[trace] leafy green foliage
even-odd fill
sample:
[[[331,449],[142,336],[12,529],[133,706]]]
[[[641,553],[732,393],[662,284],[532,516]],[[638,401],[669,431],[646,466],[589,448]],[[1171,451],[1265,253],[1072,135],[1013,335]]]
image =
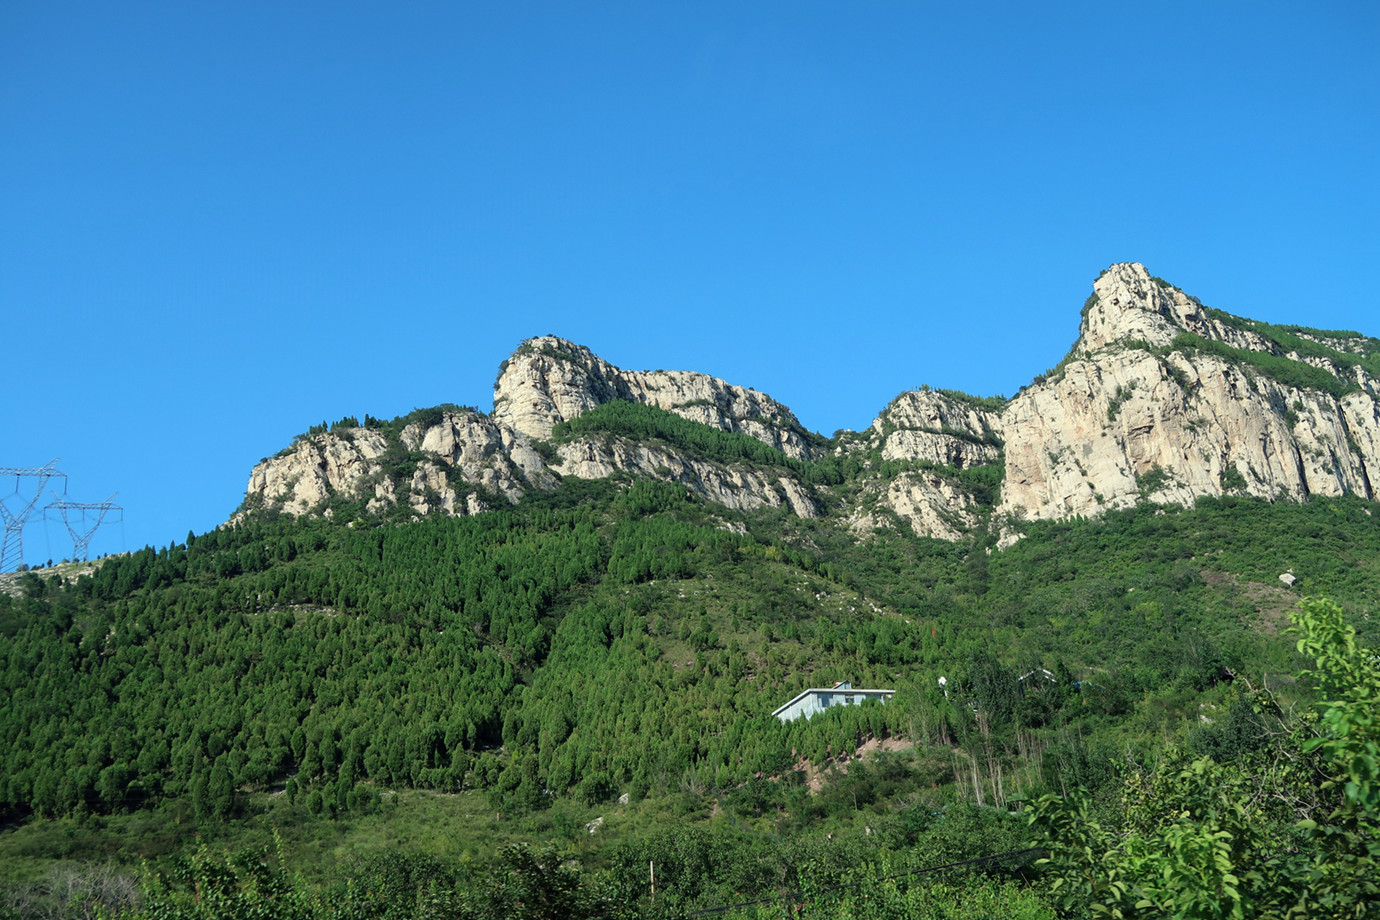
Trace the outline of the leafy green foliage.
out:
[[[1134,391],[1134,381],[1132,384],[1119,386],[1113,397],[1109,402],[1107,410],[1108,421],[1114,421],[1119,413],[1121,405],[1132,396]]]
[[[1374,650],[1360,647],[1355,629],[1346,624],[1341,607],[1332,602],[1315,600],[1305,604],[1297,625],[1298,651],[1317,662],[1315,668],[1304,673],[1316,681],[1322,700],[1319,705],[1325,734],[1304,744],[1305,752],[1320,751],[1338,778],[1328,781],[1327,789],[1340,782],[1347,808],[1373,821],[1380,820],[1380,715],[1380,660]]]
[[[1244,491],[1247,485],[1245,478],[1235,464],[1223,468],[1219,478],[1221,486],[1224,492],[1231,492]]]
[[[657,440],[697,457],[722,463],[747,463],[785,468],[799,475],[807,482],[826,484],[842,482],[841,474],[831,462],[817,463],[795,460],[776,448],[745,434],[723,430],[689,420],[660,408],[625,400],[612,400],[554,427],[552,439],[558,443],[593,434],[606,434],[638,441]]]
[[[309,920],[321,914],[321,903],[283,865],[281,846],[275,855],[265,851],[246,851],[227,858],[212,853],[204,843],[190,856],[176,861],[167,873],[146,872],[141,905],[122,911],[118,915],[129,920],[247,920],[272,917],[276,920]]]
[[[788,517],[751,519],[750,534],[734,534],[679,485],[647,482],[619,491],[592,482],[572,509],[551,495],[511,512],[372,528],[266,519],[109,561],[93,576],[66,587],[31,578],[29,596],[0,599],[0,676],[5,688],[2,802],[17,813],[69,814],[128,810],[186,795],[205,819],[240,811],[247,793],[293,779],[303,805],[326,817],[376,809],[378,787],[483,788],[499,803],[541,804],[545,790],[595,799],[622,789],[662,795],[681,786],[733,788],[758,776],[785,777],[796,756],[821,764],[871,738],[900,734],[925,742],[957,737],[982,761],[1031,764],[1024,788],[1039,785],[1039,762],[1021,755],[1027,731],[1049,732],[1040,746],[1074,764],[1068,726],[1125,718],[1144,695],[1204,693],[1249,662],[1285,660],[1261,637],[1240,629],[1256,617],[1232,579],[1268,584],[1291,567],[1308,585],[1360,604],[1375,604],[1380,538],[1362,501],[1316,501],[1307,507],[1223,498],[1177,516],[1127,510],[1094,522],[1030,525],[1027,538],[1002,552],[887,533],[859,545],[822,526]],[[804,687],[843,678],[899,690],[894,703],[783,726],[765,715]],[[1002,667],[1019,676],[1039,666],[1066,676],[1047,691],[1027,683],[1014,701],[980,705],[984,722],[936,693],[941,674],[963,695],[981,685],[976,653],[999,648]],[[979,784],[992,796],[995,772]]]
[[[968,492],[972,495],[978,505],[990,508],[995,507],[1000,501],[1000,492],[1005,474],[1005,463],[998,462],[967,467],[947,472]]]
[[[1357,645],[1355,632],[1344,624],[1340,607],[1329,600],[1305,600],[1297,616],[1298,649],[1316,661],[1311,675],[1322,695],[1320,721],[1305,720],[1231,761],[1171,759],[1156,769],[1133,772],[1125,779],[1116,826],[1107,827],[1090,816],[1086,807],[1046,795],[1032,814],[1032,825],[1044,835],[1051,854],[1046,862],[1053,892],[1067,916],[1220,918],[1365,917],[1380,894],[1376,871],[1380,848],[1379,748],[1373,710],[1380,679],[1374,653]],[[1270,708],[1274,701],[1261,695],[1256,706]]]
[[[1354,384],[1348,384],[1326,370],[1285,357],[1249,349],[1237,348],[1187,332],[1177,334],[1169,348],[1173,350],[1209,354],[1239,365],[1249,366],[1282,385],[1293,388],[1318,390],[1338,398],[1360,389]]]
[[[1351,331],[1324,330],[1295,325],[1277,325],[1235,316],[1218,310],[1208,309],[1211,316],[1229,326],[1258,334],[1267,340],[1281,353],[1294,353],[1303,358],[1319,358],[1341,367],[1363,367],[1372,378],[1380,374],[1380,340]]]
[[[1009,402],[1008,398],[1003,395],[998,395],[985,397],[971,394],[961,390],[945,388],[932,387],[926,384],[918,388],[918,392],[935,392],[962,405],[982,411],[991,412],[1000,412]]]
[[[1332,836],[1298,836],[1299,814],[1250,810],[1250,824],[1278,846],[1305,840],[1337,891],[1358,891],[1366,866],[1363,814],[1344,789],[1369,789],[1371,747],[1350,748],[1359,766],[1322,784],[1267,767],[1292,723],[1231,701],[1242,675],[1292,668],[1292,646],[1273,635],[1273,618],[1294,601],[1275,576],[1292,569],[1304,590],[1331,592],[1356,612],[1380,603],[1380,537],[1368,502],[1350,499],[1275,504],[1229,497],[1169,515],[1150,505],[1086,521],[1021,525],[1026,538],[990,555],[991,535],[957,544],[882,532],[862,543],[834,525],[769,510],[745,515],[706,505],[677,483],[572,482],[502,512],[397,525],[363,517],[351,526],[262,515],[235,527],[108,561],[94,576],[66,585],[32,576],[20,597],[0,597],[0,801],[12,821],[59,814],[71,840],[47,852],[137,854],[144,845],[99,843],[123,827],[165,854],[194,826],[208,832],[269,820],[294,822],[302,840],[339,840],[354,827],[384,827],[400,799],[470,809],[455,831],[482,855],[469,861],[358,870],[359,916],[461,915],[478,904],[527,905],[542,878],[593,911],[609,885],[644,911],[716,907],[787,888],[808,898],[816,915],[844,917],[885,904],[899,916],[914,915],[930,882],[882,880],[882,863],[903,871],[1027,844],[1001,811],[1050,791],[1101,790],[1103,807],[1087,816],[1120,842],[1130,826],[1111,793],[1191,803],[1189,818],[1161,823],[1144,807],[1136,831],[1192,866],[1204,891],[1247,904],[1259,889],[1218,831],[1232,831],[1235,775],[1193,770],[1205,755],[1283,790]],[[642,851],[593,842],[583,823],[605,815],[643,815],[640,836],[700,828],[707,838],[667,843],[647,860],[666,861],[661,907],[649,901]],[[891,703],[834,709],[809,720],[782,725],[768,714],[802,689],[844,679],[898,691]],[[989,876],[952,884],[951,899],[1047,916],[1045,896]],[[541,852],[501,869],[509,831],[581,845],[578,892]],[[1133,786],[1110,760],[1131,746],[1161,751]],[[1136,894],[1166,911],[1207,901],[1174,900],[1190,883],[1175,879]],[[1300,738],[1292,750],[1301,768],[1347,756]],[[995,501],[1000,465],[943,472],[990,486]],[[1356,700],[1341,716],[1352,740],[1370,738]],[[875,742],[903,740],[914,748],[860,758]],[[330,865],[332,847],[322,842],[311,865]],[[348,903],[342,888],[311,910]],[[231,888],[248,891],[243,867]],[[335,875],[306,887],[326,892]]]
[[[347,886],[322,894],[285,869],[280,847],[276,859],[263,852],[247,851],[228,858],[216,857],[203,843],[191,857],[177,861],[168,873],[146,873],[140,905],[117,912],[120,920],[407,920],[411,918],[446,918],[450,920],[576,920],[608,917],[614,908],[597,884],[584,884],[578,870],[563,864],[558,849],[510,845],[501,849],[496,860],[479,871],[467,871],[430,858],[395,855],[377,856],[354,868]]]
[[[1173,481],[1173,473],[1161,467],[1156,466],[1137,477],[1138,490],[1142,499],[1147,498]]]

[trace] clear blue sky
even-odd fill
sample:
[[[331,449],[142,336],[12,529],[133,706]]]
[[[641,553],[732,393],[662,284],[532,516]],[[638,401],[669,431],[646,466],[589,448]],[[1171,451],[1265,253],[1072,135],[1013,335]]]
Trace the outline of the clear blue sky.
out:
[[[1009,395],[1060,358],[1076,336],[1079,309],[1098,271],[1114,261],[1136,260],[1213,306],[1257,318],[1380,334],[1380,7],[1371,2],[1132,3],[744,2],[533,3],[67,2],[12,0],[0,6],[0,303],[8,390],[0,412],[0,466],[36,466],[60,456],[71,501],[100,501],[117,490],[126,517],[97,534],[96,553],[160,545],[215,527],[240,503],[251,466],[312,424],[350,414],[389,417],[445,401],[490,408],[495,369],[525,336],[558,333],[627,368],[692,368],[771,393],[816,431],[864,427],[895,394],[922,384]],[[26,530],[29,561],[71,553],[60,523]]]

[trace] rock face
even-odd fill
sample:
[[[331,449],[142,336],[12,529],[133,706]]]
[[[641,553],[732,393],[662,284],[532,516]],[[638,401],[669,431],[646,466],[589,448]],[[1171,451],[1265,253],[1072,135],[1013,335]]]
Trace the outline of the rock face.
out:
[[[556,482],[527,436],[475,412],[456,413],[446,412],[439,423],[425,426],[415,421],[401,431],[400,441],[407,450],[431,456],[447,466],[463,481],[501,495],[512,503],[524,495],[523,481],[542,489],[554,488]]]
[[[379,429],[351,427],[302,436],[278,456],[261,461],[252,471],[248,488],[249,504],[275,508],[293,516],[315,512],[334,496],[366,501],[367,511],[385,512],[402,502],[419,515],[439,511],[450,514],[474,513],[488,507],[481,493],[517,502],[529,487],[553,488],[556,481],[525,435],[503,427],[474,411],[461,410],[441,412],[437,419],[407,424],[395,438]],[[400,476],[393,469],[400,458],[412,471]],[[467,490],[465,486],[478,487],[483,493]]]
[[[873,423],[872,428],[880,438],[883,460],[911,460],[962,468],[995,462],[1001,457],[1000,438],[1001,420],[998,414],[934,391],[923,390],[903,393],[894,400]]]
[[[623,371],[595,356],[589,349],[552,336],[528,339],[504,364],[494,388],[494,419],[535,439],[548,439],[555,424],[575,417],[599,405],[618,399],[646,404],[672,412],[687,419],[724,430],[746,434],[779,449],[794,459],[806,459],[810,453],[804,430],[790,410],[764,394],[727,383],[708,375],[685,371]]]
[[[346,431],[319,434],[298,439],[291,448],[275,457],[260,462],[251,473],[247,494],[276,505],[285,513],[298,516],[321,504],[335,493],[360,494],[370,487],[369,477],[381,467],[376,461],[387,448],[386,440],[380,432],[363,429],[350,429]]]
[[[948,540],[959,540],[979,522],[980,510],[972,496],[951,481],[935,473],[921,471],[903,473],[891,480],[870,485],[864,493],[864,499],[847,522],[854,532],[864,536],[886,524],[879,512],[883,509],[894,514],[918,535]],[[875,503],[869,507],[867,499]]]
[[[553,336],[526,341],[505,364],[495,388],[495,412],[490,418],[473,411],[447,411],[437,419],[409,423],[392,439],[379,429],[347,428],[302,437],[287,451],[256,466],[250,477],[248,504],[274,507],[293,515],[317,512],[334,496],[367,501],[367,510],[381,512],[405,503],[417,515],[438,512],[457,515],[486,509],[496,497],[515,503],[530,489],[555,489],[563,475],[592,480],[624,473],[682,483],[704,499],[738,511],[781,506],[800,516],[815,517],[820,509],[810,490],[789,472],[695,459],[665,447],[637,444],[615,437],[580,438],[542,452],[536,445],[550,438],[554,425],[617,398],[655,406],[708,426],[753,437],[800,461],[810,455],[806,433],[789,409],[763,394],[702,374],[680,371],[625,372],[595,356],[590,350]],[[393,476],[391,459],[410,461],[411,477]]]
[[[809,490],[793,477],[785,474],[768,475],[746,466],[719,464],[686,457],[668,448],[630,443],[621,439],[577,439],[559,447],[560,464],[556,467],[564,474],[584,479],[598,479],[624,472],[683,484],[700,497],[734,510],[754,510],[764,507],[786,507],[799,517],[812,518],[818,516],[818,508]]]
[[[1316,356],[1306,364],[1327,371],[1335,385],[1332,393],[1272,374],[1240,354],[1174,346],[1184,332],[1248,353],[1300,360],[1297,354],[1285,354],[1263,334],[1207,310],[1181,292],[1151,278],[1140,264],[1115,265],[1094,284],[1095,298],[1085,315],[1079,340],[1062,372],[1023,391],[1002,413],[1007,469],[1000,510],[1035,520],[1094,514],[1144,499],[1185,504],[1197,497],[1231,493],[1300,500],[1312,495],[1358,494],[1373,499],[1379,466],[1376,390],[1362,368]],[[1310,339],[1333,348],[1347,340]]]
[[[865,432],[853,436],[838,451],[839,455],[877,454],[883,463],[903,468],[888,479],[886,473],[874,479],[866,478],[847,520],[850,528],[861,535],[886,525],[888,512],[918,535],[953,540],[959,538],[977,524],[983,510],[975,497],[950,478],[951,472],[1001,462],[1000,414],[963,395],[925,389],[903,393],[894,399]]]
[[[999,520],[1084,517],[1143,501],[1188,504],[1198,497],[1237,493],[1275,500],[1354,494],[1375,500],[1380,481],[1380,407],[1370,373],[1380,342],[1362,336],[1266,326],[1213,310],[1132,262],[1105,270],[1084,307],[1078,342],[1056,371],[1038,379],[1009,402],[926,388],[898,395],[868,428],[830,442],[808,434],[788,408],[764,394],[694,371],[624,371],[579,345],[551,336],[528,339],[505,361],[495,386],[493,414],[457,408],[427,410],[382,427],[336,429],[304,436],[251,473],[246,506],[276,508],[293,515],[323,513],[341,498],[375,512],[466,514],[517,501],[532,490],[559,489],[562,479],[628,476],[680,483],[706,501],[734,510],[781,508],[801,517],[832,516],[861,534],[898,524],[922,535],[958,540],[995,512]],[[748,435],[785,453],[782,463],[720,463],[656,440],[641,442],[605,433],[550,442],[555,426],[615,399],[643,403],[722,431]]]

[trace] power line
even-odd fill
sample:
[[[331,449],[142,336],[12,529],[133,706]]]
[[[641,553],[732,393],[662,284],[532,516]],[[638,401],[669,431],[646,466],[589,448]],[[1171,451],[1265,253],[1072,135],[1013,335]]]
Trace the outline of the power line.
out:
[[[4,522],[4,536],[0,548],[0,572],[17,570],[23,563],[22,534],[24,527],[33,516],[35,505],[48,481],[55,478],[63,478],[65,495],[67,475],[54,467],[59,458],[55,458],[44,466],[35,468],[0,467],[0,476],[15,476],[15,489],[13,495],[0,497],[0,515]],[[16,506],[23,505],[16,511],[10,507],[10,503],[19,493],[20,479],[26,477],[38,478],[37,486],[32,497],[25,501],[21,497]]]
[[[113,493],[106,501],[97,503],[84,503],[70,502],[59,499],[54,495],[55,500],[44,508],[45,516],[48,510],[57,510],[74,542],[73,561],[87,561],[90,540],[108,513],[113,510],[120,512],[122,522],[123,508],[113,503],[117,493]],[[69,511],[80,512],[80,524],[75,526],[68,514]],[[94,516],[94,523],[87,529],[88,514]],[[80,531],[78,527],[87,528]]]

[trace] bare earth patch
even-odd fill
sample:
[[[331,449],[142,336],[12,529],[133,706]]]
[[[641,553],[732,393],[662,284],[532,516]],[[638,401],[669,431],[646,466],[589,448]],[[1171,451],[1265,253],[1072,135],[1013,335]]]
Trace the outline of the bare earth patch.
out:
[[[856,759],[862,759],[880,753],[891,753],[914,748],[915,742],[897,737],[890,737],[882,739],[871,738],[864,742],[853,755],[842,755],[827,758],[821,766],[816,767],[806,758],[799,759],[795,765],[795,770],[805,773],[805,786],[813,793],[817,793],[822,789],[826,773],[836,770],[846,774],[850,763]]]
[[[1205,570],[1200,573],[1205,583],[1214,587],[1228,585],[1237,589],[1239,593],[1256,611],[1250,625],[1267,636],[1276,636],[1289,625],[1289,616],[1297,606],[1300,596],[1283,586],[1250,581],[1243,584],[1237,575]]]
[[[22,579],[25,574],[32,573],[45,581],[54,575],[60,575],[66,583],[74,581],[80,576],[92,574],[104,563],[105,558],[86,562],[64,562],[51,567],[41,568],[31,568],[26,572],[0,573],[0,591],[13,597],[22,595]]]

